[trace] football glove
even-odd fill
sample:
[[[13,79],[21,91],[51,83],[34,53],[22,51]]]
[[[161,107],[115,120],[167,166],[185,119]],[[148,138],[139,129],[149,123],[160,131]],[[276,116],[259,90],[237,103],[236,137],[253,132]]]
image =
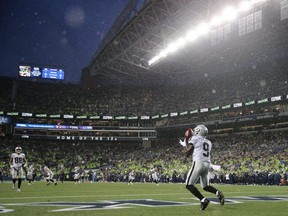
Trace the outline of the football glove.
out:
[[[211,168],[216,171],[218,171],[222,168],[221,167],[220,165],[215,165],[211,163],[210,165],[210,169]]]
[[[187,146],[185,140],[183,142],[180,138],[179,143],[180,145],[184,147],[186,147]]]

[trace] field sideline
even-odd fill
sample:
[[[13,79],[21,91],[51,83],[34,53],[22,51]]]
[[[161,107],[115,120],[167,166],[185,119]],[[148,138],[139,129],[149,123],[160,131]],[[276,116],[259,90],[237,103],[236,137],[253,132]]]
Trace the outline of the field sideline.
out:
[[[194,198],[185,188],[185,184],[160,184],[159,186],[151,183],[135,183],[131,186],[124,183],[88,183],[74,184],[74,182],[68,182],[60,183],[56,186],[52,185],[47,186],[45,182],[40,182],[36,182],[29,186],[25,181],[22,186],[22,192],[17,192],[12,187],[12,183],[8,182],[0,184],[0,214],[12,216],[55,215],[67,215],[72,216],[76,215],[125,216],[129,215],[145,216],[158,215],[156,216],[176,215],[235,216],[239,216],[262,215],[260,216],[286,215],[288,211],[288,186],[245,186],[223,185],[214,185],[225,193],[226,203],[224,206],[220,206],[214,194],[202,193],[212,201],[205,211],[199,211],[199,201]],[[196,186],[200,189],[200,184]],[[12,211],[6,213],[4,211]]]

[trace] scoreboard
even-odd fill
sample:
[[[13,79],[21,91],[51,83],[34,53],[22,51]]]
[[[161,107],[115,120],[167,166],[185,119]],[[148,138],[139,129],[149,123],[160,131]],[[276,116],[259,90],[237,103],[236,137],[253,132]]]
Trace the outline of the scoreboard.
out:
[[[19,68],[19,77],[30,78],[50,79],[60,80],[64,80],[65,76],[64,71],[63,69],[55,68],[43,67],[28,65],[20,65]]]

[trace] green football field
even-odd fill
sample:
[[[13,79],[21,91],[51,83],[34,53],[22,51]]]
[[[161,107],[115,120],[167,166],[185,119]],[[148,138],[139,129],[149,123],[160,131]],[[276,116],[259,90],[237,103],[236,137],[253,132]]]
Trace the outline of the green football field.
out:
[[[185,184],[160,184],[159,186],[151,183],[135,183],[131,186],[124,183],[88,183],[74,184],[74,182],[68,182],[60,183],[56,186],[52,185],[47,186],[45,181],[36,182],[29,186],[26,181],[23,183],[21,193],[12,188],[12,183],[8,182],[0,183],[0,214],[12,216],[16,215],[21,216],[67,215],[72,216],[76,215],[125,216],[129,215],[146,216],[156,215],[159,216],[176,216],[181,215],[206,216],[243,216],[256,215],[265,216],[288,215],[288,186],[245,186],[223,185],[215,185],[215,187],[224,192],[226,198],[226,202],[224,206],[219,205],[218,200],[214,194],[205,193],[203,194],[212,201],[205,211],[199,211],[199,201],[194,198],[185,188]]]

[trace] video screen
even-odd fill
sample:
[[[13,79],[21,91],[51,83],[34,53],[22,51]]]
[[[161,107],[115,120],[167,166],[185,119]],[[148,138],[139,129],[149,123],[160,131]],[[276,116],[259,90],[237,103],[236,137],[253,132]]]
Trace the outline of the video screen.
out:
[[[53,68],[43,67],[27,65],[20,65],[19,68],[19,77],[22,77],[46,79],[64,80],[65,76],[64,70],[63,69]]]
[[[53,79],[64,80],[64,71],[61,69],[56,69],[44,68],[42,71],[42,78],[47,79]]]
[[[19,76],[22,77],[31,77],[31,67],[29,66],[19,66]]]

